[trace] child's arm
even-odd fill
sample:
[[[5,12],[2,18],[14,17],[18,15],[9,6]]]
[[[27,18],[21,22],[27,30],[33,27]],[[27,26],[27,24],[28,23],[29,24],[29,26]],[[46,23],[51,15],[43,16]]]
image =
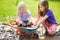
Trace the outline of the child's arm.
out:
[[[21,23],[22,23],[21,18],[19,12],[16,18],[18,22],[19,21]]]
[[[32,16],[29,17],[29,22],[32,22],[34,24],[37,19]]]
[[[38,20],[39,22],[39,17],[38,17],[34,24],[34,26],[37,25]]]
[[[48,18],[48,16],[46,14],[44,17],[37,22],[36,26],[33,26],[33,28],[36,28],[34,29],[38,28],[39,24],[40,24]]]
[[[32,20],[32,16],[30,14],[29,18],[29,22],[33,21]]]
[[[41,19],[40,20],[37,24],[36,26],[37,26],[48,18],[48,16],[46,15]]]
[[[32,24],[32,28],[36,29],[37,27],[36,26],[39,20],[39,18],[38,16],[36,20],[33,21],[35,21],[33,25]]]
[[[30,11],[28,10],[27,10],[29,14],[28,13],[29,21],[30,23],[32,20],[32,16]]]

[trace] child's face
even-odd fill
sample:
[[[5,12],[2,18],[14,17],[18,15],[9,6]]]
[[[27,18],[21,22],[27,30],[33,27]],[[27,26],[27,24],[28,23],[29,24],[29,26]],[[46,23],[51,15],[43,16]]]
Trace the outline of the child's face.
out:
[[[18,10],[22,13],[26,13],[27,11],[27,9],[23,8],[20,10]]]
[[[40,11],[44,12],[45,11],[45,7],[41,5],[40,6]]]

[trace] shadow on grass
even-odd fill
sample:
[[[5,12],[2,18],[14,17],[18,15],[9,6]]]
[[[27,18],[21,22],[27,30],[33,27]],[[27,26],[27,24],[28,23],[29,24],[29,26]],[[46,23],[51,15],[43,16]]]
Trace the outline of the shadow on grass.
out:
[[[55,1],[60,2],[60,0],[47,0],[50,1]],[[39,0],[33,0],[36,1],[41,1]]]
[[[56,1],[60,2],[60,0],[48,0],[51,1]]]

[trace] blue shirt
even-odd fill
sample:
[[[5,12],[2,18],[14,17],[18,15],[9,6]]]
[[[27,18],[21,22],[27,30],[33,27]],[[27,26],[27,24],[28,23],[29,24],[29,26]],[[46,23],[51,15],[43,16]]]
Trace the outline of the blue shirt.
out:
[[[46,14],[48,17],[46,21],[49,23],[53,23],[56,24],[56,20],[54,16],[52,11],[50,10],[49,9],[46,13]]]
[[[21,21],[23,22],[29,20],[30,13],[28,11],[25,16],[23,13],[20,13]]]

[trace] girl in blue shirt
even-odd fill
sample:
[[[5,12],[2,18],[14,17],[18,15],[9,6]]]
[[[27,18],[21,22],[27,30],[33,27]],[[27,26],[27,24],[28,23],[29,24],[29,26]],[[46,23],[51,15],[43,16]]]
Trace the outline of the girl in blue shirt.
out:
[[[49,5],[48,1],[41,1],[40,3],[39,1],[38,8],[38,17],[36,23],[32,26],[35,28],[37,28],[39,24],[41,24],[48,30],[45,30],[49,33],[47,34],[54,35],[56,33],[57,23],[52,11],[49,9]]]

